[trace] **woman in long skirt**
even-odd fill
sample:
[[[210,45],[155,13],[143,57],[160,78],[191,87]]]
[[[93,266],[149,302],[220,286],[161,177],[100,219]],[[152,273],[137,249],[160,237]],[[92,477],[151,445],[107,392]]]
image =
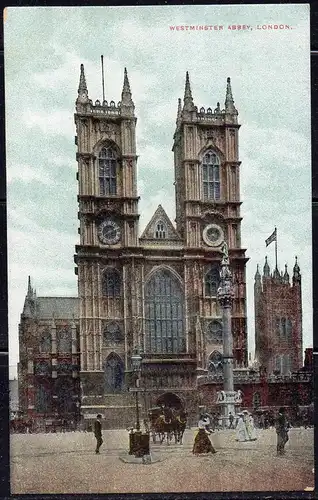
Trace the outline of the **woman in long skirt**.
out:
[[[192,449],[193,454],[198,455],[198,454],[217,453],[213,446],[208,436],[211,432],[208,433],[206,429],[209,424],[209,419],[202,415],[201,416],[198,425],[199,429],[194,441],[193,450]]]

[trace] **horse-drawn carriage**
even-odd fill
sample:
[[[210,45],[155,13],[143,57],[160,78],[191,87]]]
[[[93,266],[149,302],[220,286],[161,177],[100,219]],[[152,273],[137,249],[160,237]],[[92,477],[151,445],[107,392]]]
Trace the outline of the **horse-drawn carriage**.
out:
[[[178,409],[167,407],[157,407],[149,409],[148,416],[150,424],[149,431],[152,437],[153,443],[156,443],[157,436],[161,445],[166,438],[167,445],[169,445],[173,437],[175,438],[175,444],[182,444],[183,435],[186,428],[187,420],[187,412],[182,409]]]

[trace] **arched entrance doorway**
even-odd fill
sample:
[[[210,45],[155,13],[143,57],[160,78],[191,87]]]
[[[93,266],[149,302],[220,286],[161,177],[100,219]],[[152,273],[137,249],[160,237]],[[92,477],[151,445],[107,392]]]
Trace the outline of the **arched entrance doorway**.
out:
[[[105,364],[105,373],[104,371],[105,379],[105,385],[106,393],[119,393],[123,390],[124,382],[124,366],[122,361],[120,357],[115,353],[111,353],[107,358]]]
[[[183,409],[183,404],[181,400],[176,394],[172,393],[165,393],[160,396],[157,400],[156,405],[159,406],[163,405],[166,407],[168,407],[176,409]]]

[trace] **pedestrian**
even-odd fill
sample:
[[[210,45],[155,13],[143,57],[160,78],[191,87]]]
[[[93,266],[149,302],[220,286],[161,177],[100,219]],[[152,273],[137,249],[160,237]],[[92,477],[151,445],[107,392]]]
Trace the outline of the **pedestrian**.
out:
[[[245,422],[243,418],[243,414],[239,412],[238,417],[238,422],[236,428],[236,440],[240,442],[243,442],[248,441],[248,435]]]
[[[212,432],[207,430],[207,428],[209,425],[209,419],[206,418],[205,415],[200,415],[200,418],[198,424],[199,429],[197,434],[195,438],[192,452],[196,455],[210,453],[215,454],[216,452],[208,436]]]
[[[289,439],[288,435],[288,431],[289,427],[285,414],[285,410],[282,406],[279,410],[279,413],[276,419],[275,425],[277,436],[277,456],[280,456],[285,454],[285,445]]]
[[[98,414],[95,421],[94,426],[94,433],[96,440],[96,446],[95,453],[98,454],[99,454],[99,450],[102,444],[103,444],[102,433],[102,428],[101,423],[102,415],[100,414]]]
[[[234,429],[233,422],[234,424],[234,417],[232,413],[230,411],[229,413],[229,429]]]
[[[249,440],[251,441],[255,441],[257,438],[255,429],[254,420],[253,416],[251,414],[246,416],[246,426]]]

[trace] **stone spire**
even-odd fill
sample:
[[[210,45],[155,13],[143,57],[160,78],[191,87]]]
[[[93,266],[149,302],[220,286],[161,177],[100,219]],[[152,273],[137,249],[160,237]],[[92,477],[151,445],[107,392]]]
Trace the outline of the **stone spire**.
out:
[[[121,104],[127,105],[131,105],[132,103],[132,96],[129,81],[126,66],[124,69],[124,80],[122,94],[121,100]]]
[[[186,75],[185,89],[184,96],[184,105],[183,109],[187,111],[191,111],[194,109],[194,105],[192,95],[188,71],[187,70]]]
[[[234,101],[232,93],[231,82],[230,77],[228,77],[227,80],[226,96],[225,103],[225,111],[226,113],[230,113],[237,114],[237,111],[234,105]]]
[[[78,96],[76,102],[78,104],[85,104],[89,102],[88,92],[85,75],[84,70],[84,66],[82,63],[80,66],[80,77],[78,91]]]
[[[265,263],[263,269],[263,276],[266,277],[270,277],[270,269],[267,259],[267,255],[265,258]]]
[[[255,274],[255,278],[254,276],[256,282],[261,281],[261,275],[259,271],[259,266],[257,263],[257,269]]]
[[[287,269],[287,264],[285,264],[285,272],[283,277],[285,282],[285,283],[289,283],[289,279],[290,279]]]
[[[178,101],[177,119],[176,121],[177,125],[180,123],[182,115],[182,109],[181,98],[179,98]]]
[[[29,298],[33,298],[33,292],[31,284],[31,278],[29,274],[28,279],[28,286],[27,297]]]
[[[87,94],[88,92],[85,75],[84,70],[84,66],[85,65],[81,64],[80,69],[80,79],[79,83],[78,92],[80,94],[86,93]]]
[[[299,268],[297,257],[296,255],[295,259],[295,263],[293,269],[293,284],[300,283],[301,281],[300,266]]]

